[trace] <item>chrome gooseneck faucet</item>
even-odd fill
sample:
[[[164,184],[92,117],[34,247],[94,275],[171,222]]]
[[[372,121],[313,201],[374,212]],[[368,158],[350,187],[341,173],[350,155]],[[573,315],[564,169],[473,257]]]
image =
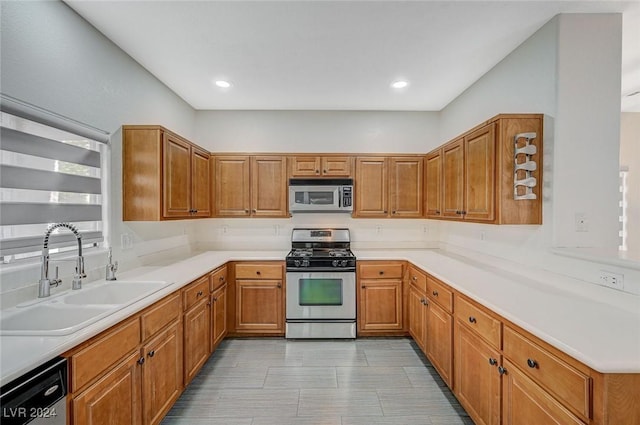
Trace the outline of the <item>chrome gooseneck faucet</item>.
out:
[[[42,256],[41,257],[41,277],[39,281],[39,292],[38,297],[41,298],[50,296],[50,292],[51,286],[57,286],[62,282],[58,278],[57,267],[56,270],[56,276],[53,280],[49,278],[49,239],[53,230],[60,228],[65,228],[73,232],[77,240],[78,248],[78,256],[76,262],[76,267],[72,284],[72,289],[80,289],[82,285],[82,279],[86,277],[84,265],[84,259],[82,255],[82,237],[76,227],[68,223],[57,223],[50,226],[45,233]]]
[[[114,281],[117,279],[115,273],[117,271],[118,267],[118,262],[113,263],[112,258],[112,248],[109,248],[108,255],[108,263],[106,266],[106,274],[105,279],[108,281]]]

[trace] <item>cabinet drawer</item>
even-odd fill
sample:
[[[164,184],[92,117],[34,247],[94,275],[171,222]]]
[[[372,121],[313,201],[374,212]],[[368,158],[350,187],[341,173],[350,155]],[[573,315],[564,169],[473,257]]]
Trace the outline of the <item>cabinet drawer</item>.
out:
[[[211,273],[210,278],[210,291],[212,292],[219,288],[227,282],[227,268],[228,267],[224,266],[220,268]]]
[[[149,309],[141,314],[141,318],[142,340],[144,341],[155,334],[173,321],[178,319],[181,312],[180,293],[176,293],[156,303],[156,304]]]
[[[282,279],[282,268],[281,264],[257,264],[259,263],[243,264],[236,264],[235,273],[235,277],[238,279]]]
[[[505,326],[504,333],[504,355],[526,374],[569,407],[586,418],[590,415],[590,378],[569,364],[510,328]]]
[[[428,275],[427,280],[427,296],[436,303],[448,312],[452,314],[453,300],[453,293],[448,287],[448,286],[436,279]]]
[[[117,362],[127,354],[135,350],[140,342],[140,322],[137,318],[126,323],[116,326],[116,328],[99,337],[84,348],[71,356],[71,391],[76,392]]]
[[[427,275],[420,270],[412,266],[410,266],[408,271],[409,279],[410,284],[414,286],[422,292],[427,292]]]
[[[501,322],[497,319],[484,312],[481,308],[475,305],[459,296],[456,296],[455,315],[458,321],[474,331],[485,339],[496,349],[500,349],[501,341]]]
[[[359,278],[366,279],[371,279],[380,278],[385,279],[402,278],[403,267],[403,263],[365,263],[363,264],[359,264],[358,268]]]
[[[208,297],[209,293],[209,276],[205,276],[188,285],[183,291],[183,307],[185,311],[199,301]]]

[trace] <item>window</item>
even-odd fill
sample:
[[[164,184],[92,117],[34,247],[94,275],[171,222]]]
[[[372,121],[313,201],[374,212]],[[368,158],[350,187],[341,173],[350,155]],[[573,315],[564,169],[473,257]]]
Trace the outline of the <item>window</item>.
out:
[[[49,225],[60,222],[68,222],[76,226],[82,235],[83,243],[86,247],[96,246],[103,240],[105,199],[104,160],[109,146],[81,135],[5,112],[1,112],[0,157],[0,255],[3,263],[40,255],[42,248],[44,235]],[[51,252],[75,249],[76,241],[72,233],[63,231],[59,234],[55,233],[50,240]]]

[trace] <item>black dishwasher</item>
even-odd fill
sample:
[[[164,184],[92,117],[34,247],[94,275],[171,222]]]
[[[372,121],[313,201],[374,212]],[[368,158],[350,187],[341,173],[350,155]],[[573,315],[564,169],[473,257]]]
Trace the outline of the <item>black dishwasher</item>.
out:
[[[1,411],[0,422],[4,425],[40,424],[55,425],[66,425],[67,366],[67,359],[58,357],[36,368],[17,379],[5,385],[0,388],[0,401]]]

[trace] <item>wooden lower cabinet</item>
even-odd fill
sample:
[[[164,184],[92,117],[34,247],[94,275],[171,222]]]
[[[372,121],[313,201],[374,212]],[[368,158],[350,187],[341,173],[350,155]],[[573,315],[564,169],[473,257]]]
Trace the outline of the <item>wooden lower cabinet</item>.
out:
[[[209,357],[210,311],[210,303],[208,298],[204,298],[188,310],[184,315],[184,382],[186,386],[192,380]]]
[[[453,351],[453,321],[452,316],[434,302],[427,298],[428,305],[426,311],[426,355],[439,373],[445,383],[451,388],[453,381]]]
[[[282,280],[264,279],[246,279],[236,281],[236,321],[235,328],[236,332],[262,333],[269,334],[284,334],[284,294]]]
[[[519,370],[506,358],[503,362],[502,391],[502,425],[536,425],[540,424],[559,425],[584,425],[584,423],[569,411],[561,404]]]
[[[455,328],[455,373],[454,392],[461,404],[472,418],[476,425],[500,425],[501,413],[501,377],[498,369],[501,359],[500,351],[492,347],[464,325],[456,323]]]
[[[408,332],[422,351],[426,353],[427,345],[427,318],[426,295],[425,293],[414,286],[412,284],[409,289],[407,306],[408,312]]]
[[[403,283],[401,279],[361,279],[359,290],[358,329],[359,334],[375,332],[385,333],[389,331],[403,331]]]
[[[180,323],[176,323],[143,346],[142,351],[144,361],[142,369],[144,421],[144,425],[154,425],[159,424],[181,394],[183,381],[182,376],[183,371],[182,350],[182,335]]]
[[[213,292],[211,296],[211,323],[210,352],[213,352],[218,345],[227,334],[227,285],[225,284]]]
[[[141,395],[141,364],[139,363],[140,353],[136,351],[128,356],[120,363],[81,393],[72,399],[73,425],[101,425],[105,424],[134,425],[142,424]]]

